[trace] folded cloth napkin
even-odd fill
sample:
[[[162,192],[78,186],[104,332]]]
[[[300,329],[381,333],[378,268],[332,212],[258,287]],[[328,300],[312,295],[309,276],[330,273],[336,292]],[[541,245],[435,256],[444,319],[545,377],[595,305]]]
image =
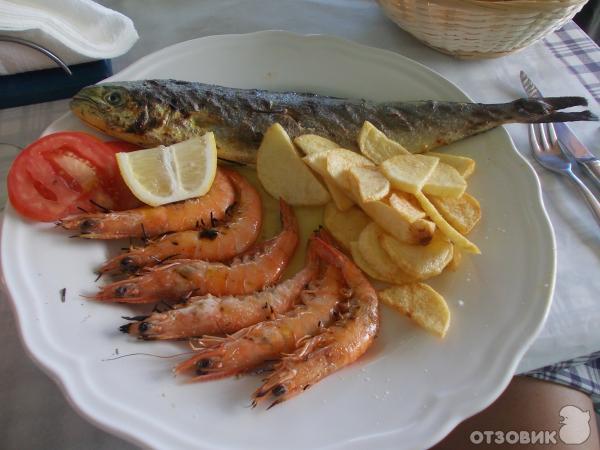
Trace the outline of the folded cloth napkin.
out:
[[[48,49],[69,65],[96,60],[113,58],[127,52],[139,38],[133,23],[128,17],[89,0],[62,0],[58,1],[38,0],[0,0],[0,36],[7,36],[29,40]],[[37,51],[16,43],[0,42],[0,75],[5,75],[56,67],[55,63]]]

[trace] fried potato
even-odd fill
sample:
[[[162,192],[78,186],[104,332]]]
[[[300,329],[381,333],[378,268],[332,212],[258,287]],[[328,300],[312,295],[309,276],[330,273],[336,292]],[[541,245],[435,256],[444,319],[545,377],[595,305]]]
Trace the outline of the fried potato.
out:
[[[365,121],[360,131],[358,138],[358,143],[361,153],[377,164],[380,164],[384,161],[394,156],[401,154],[409,154],[411,153],[398,143],[390,139],[382,132],[376,128],[373,124],[368,121]]]
[[[428,285],[423,283],[412,283],[394,287],[379,292],[379,297],[381,301],[407,316],[424,329],[440,337],[444,338],[450,325],[451,317],[450,311],[444,298],[432,288]]]
[[[317,135],[311,134],[307,134],[296,137],[293,142],[300,148],[305,155],[309,155],[321,152],[325,150],[332,149],[336,149],[341,147],[334,142],[326,138]]]
[[[320,175],[334,202],[339,210],[344,211],[352,207],[354,203],[350,198],[336,183],[331,177],[327,171],[327,152],[332,149],[327,149],[322,151],[309,154],[303,158],[303,161],[313,170]],[[312,135],[303,135],[307,137]]]
[[[417,220],[425,218],[426,214],[421,208],[415,197],[411,194],[400,191],[394,191],[389,197],[389,202],[392,207],[401,214],[402,214],[409,223],[413,223]]]
[[[476,165],[475,161],[471,158],[445,153],[431,152],[427,152],[427,155],[437,157],[441,160],[439,161],[451,166],[455,168],[462,177],[466,179],[474,172]]]
[[[383,174],[387,177],[394,188],[413,194],[421,190],[438,165],[439,159],[434,157],[419,154],[415,155],[410,154],[408,155],[399,155],[391,158],[381,163],[380,167]]]
[[[428,198],[448,223],[464,235],[468,234],[481,218],[481,208],[479,202],[469,194],[465,192],[461,197],[457,198],[430,196]]]
[[[338,187],[336,183],[327,177],[324,177],[323,180],[337,208],[342,211],[345,211],[353,207],[354,203],[346,194],[343,190]]]
[[[328,192],[298,155],[291,140],[281,125],[275,123],[266,131],[258,151],[256,168],[258,177],[265,190],[275,198],[282,198],[291,205],[324,205],[331,199]]]
[[[352,167],[346,172],[346,176],[349,182],[353,195],[363,202],[372,202],[386,197],[390,190],[390,184],[388,180],[377,168],[369,167]]]
[[[444,235],[450,239],[455,244],[462,249],[471,253],[480,254],[481,252],[477,246],[461,234],[447,222],[423,193],[418,192],[414,195],[420,203],[423,209]]]
[[[404,215],[391,206],[385,199],[366,203],[360,201],[359,205],[367,215],[387,232],[399,240],[407,243],[425,245],[431,240],[436,227],[432,221],[425,219],[418,219],[410,223]]]
[[[442,162],[439,162],[432,173],[423,186],[422,191],[428,194],[435,195],[442,197],[447,197],[458,198],[465,192],[467,184],[465,180],[456,169],[449,165]]]
[[[403,284],[402,278],[398,276],[394,278],[388,278],[387,275],[381,274],[375,271],[375,269],[366,261],[364,257],[360,252],[358,245],[358,242],[351,242],[350,247],[351,255],[354,262],[360,269],[370,277],[377,280],[393,284]]]
[[[453,258],[453,244],[444,236],[438,232],[434,234],[430,243],[426,246],[412,245],[401,242],[391,236],[384,234],[381,238],[381,245],[393,262],[397,266],[408,274],[417,279],[423,280],[440,274]]]
[[[414,281],[414,278],[400,269],[390,258],[381,246],[380,239],[384,234],[381,228],[372,221],[370,224],[365,227],[361,233],[357,242],[357,250],[360,255],[366,264],[371,270],[374,275],[373,278],[397,284],[401,284]]]
[[[374,164],[370,160],[355,152],[345,149],[335,149],[327,151],[327,172],[339,187],[346,191],[351,191],[351,187],[349,181],[346,176],[346,171],[353,167],[374,167]]]
[[[350,250],[350,243],[358,240],[361,233],[366,226],[371,223],[371,219],[358,207],[352,207],[345,211],[340,211],[333,203],[329,203],[325,208],[323,218],[325,226],[333,236],[345,249]]]
[[[460,265],[460,264],[462,260],[462,253],[460,249],[454,244],[453,243],[454,248],[453,249],[453,255],[452,259],[445,269],[446,270],[456,271]]]

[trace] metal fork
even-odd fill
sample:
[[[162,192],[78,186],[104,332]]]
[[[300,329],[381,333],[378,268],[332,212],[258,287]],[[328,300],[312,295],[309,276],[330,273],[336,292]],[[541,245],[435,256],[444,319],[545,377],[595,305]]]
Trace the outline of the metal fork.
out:
[[[572,170],[572,164],[570,160],[565,157],[559,145],[554,127],[551,123],[547,124],[529,124],[529,138],[534,158],[544,167],[554,172],[568,177],[575,185],[583,195],[588,205],[594,214],[597,222],[600,226],[600,202],[596,199],[594,195]],[[536,127],[539,134],[539,140],[536,132]]]

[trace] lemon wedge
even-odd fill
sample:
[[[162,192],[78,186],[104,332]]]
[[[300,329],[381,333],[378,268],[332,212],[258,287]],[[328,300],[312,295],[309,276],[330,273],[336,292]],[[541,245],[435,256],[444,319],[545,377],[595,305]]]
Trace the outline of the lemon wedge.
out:
[[[202,136],[193,138],[170,146],[161,146],[153,148],[130,152],[117,153],[116,157],[122,177],[134,195],[141,201],[151,206],[159,206],[164,204],[188,199],[206,194],[210,188],[216,175],[217,163],[217,152],[215,139],[213,133],[209,132]]]

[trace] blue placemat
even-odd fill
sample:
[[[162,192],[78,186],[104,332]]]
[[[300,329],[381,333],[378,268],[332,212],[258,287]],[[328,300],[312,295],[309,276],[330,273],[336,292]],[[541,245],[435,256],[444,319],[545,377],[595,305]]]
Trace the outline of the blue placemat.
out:
[[[27,72],[13,75],[0,76],[0,109],[21,106],[35,103],[39,103],[71,97],[84,86],[94,84],[112,75],[112,65],[110,60],[100,60],[71,66],[72,76],[68,75],[60,68]]]

